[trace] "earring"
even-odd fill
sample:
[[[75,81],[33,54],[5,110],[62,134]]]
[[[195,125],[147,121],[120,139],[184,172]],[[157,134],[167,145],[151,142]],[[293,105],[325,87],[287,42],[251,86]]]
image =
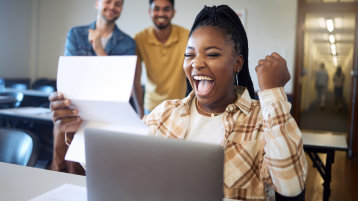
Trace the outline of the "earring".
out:
[[[235,82],[238,87],[239,83],[239,78],[238,80],[239,71],[235,73],[235,79],[236,77]]]

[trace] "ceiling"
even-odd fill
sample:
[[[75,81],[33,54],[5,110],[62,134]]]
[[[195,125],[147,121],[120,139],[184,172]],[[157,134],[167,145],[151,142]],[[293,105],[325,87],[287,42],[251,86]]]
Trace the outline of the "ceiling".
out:
[[[336,41],[335,41],[337,52],[337,65],[343,64],[348,59],[353,59],[348,57],[353,50],[354,46],[355,15],[355,13],[344,13],[339,13],[308,13],[305,17],[304,30],[307,38],[310,38],[310,48],[317,48],[320,57],[324,59],[327,63],[331,63],[332,65],[336,66],[333,61],[333,56],[331,52],[331,45],[329,41],[329,35],[332,34],[335,36]],[[326,19],[333,19],[334,23],[334,30],[331,32],[328,31],[326,27]]]

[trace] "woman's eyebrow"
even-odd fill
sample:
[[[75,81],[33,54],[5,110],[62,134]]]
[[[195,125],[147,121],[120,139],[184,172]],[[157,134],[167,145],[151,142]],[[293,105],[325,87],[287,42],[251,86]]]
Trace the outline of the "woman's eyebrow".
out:
[[[206,51],[211,49],[215,49],[222,50],[222,49],[216,46],[210,46],[203,49]],[[188,46],[187,45],[186,49],[193,50],[194,50],[194,47]]]
[[[222,49],[216,46],[211,46],[204,48],[205,52],[206,50],[215,49],[222,50]]]

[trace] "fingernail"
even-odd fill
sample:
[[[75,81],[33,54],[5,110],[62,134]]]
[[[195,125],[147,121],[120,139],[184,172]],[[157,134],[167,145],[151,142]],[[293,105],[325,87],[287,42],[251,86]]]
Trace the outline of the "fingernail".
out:
[[[70,102],[67,98],[64,102],[65,105],[69,106],[70,104]]]
[[[78,114],[80,112],[76,109],[74,109],[73,112],[74,114]]]

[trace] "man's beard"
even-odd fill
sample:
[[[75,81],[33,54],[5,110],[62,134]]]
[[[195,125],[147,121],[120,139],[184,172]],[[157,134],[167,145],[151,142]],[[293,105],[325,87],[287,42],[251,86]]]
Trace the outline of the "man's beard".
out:
[[[115,22],[119,17],[119,15],[116,17],[112,19],[108,19],[103,13],[101,16],[104,21],[108,23],[115,23]]]
[[[155,22],[154,20],[153,22],[156,28],[160,29],[161,30],[162,30],[168,27],[168,25],[169,27],[171,23],[169,22],[166,24],[161,25],[156,23]]]

